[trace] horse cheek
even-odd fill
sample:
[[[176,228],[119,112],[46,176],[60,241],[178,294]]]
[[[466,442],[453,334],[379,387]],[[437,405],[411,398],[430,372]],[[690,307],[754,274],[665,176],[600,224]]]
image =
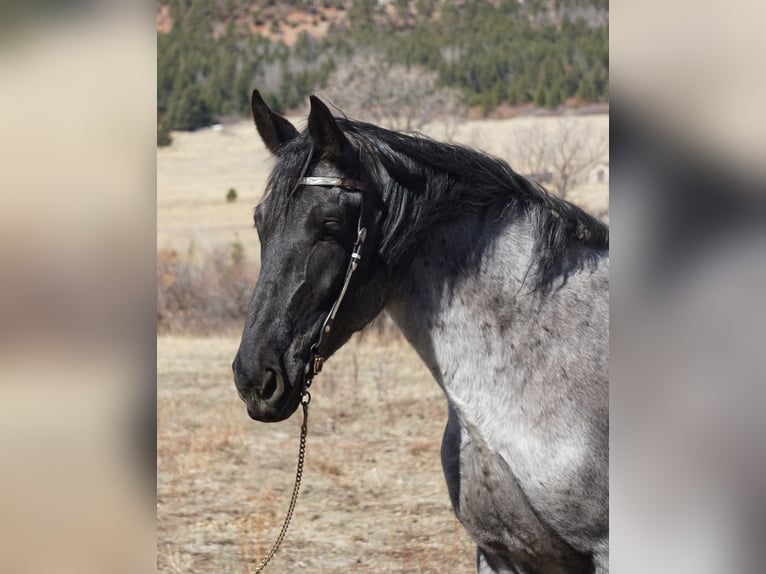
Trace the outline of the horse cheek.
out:
[[[340,288],[340,282],[342,271],[343,250],[340,246],[327,242],[321,242],[314,247],[307,261],[306,274],[307,282],[312,292],[315,305],[321,305],[338,294],[334,291]]]

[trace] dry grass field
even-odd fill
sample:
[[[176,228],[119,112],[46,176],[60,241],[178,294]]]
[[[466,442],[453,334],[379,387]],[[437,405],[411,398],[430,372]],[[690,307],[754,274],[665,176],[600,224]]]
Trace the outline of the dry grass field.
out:
[[[382,338],[370,333],[352,340],[331,360],[313,386],[303,487],[286,541],[272,563],[271,572],[304,571],[322,573],[351,572],[470,572],[474,567],[474,546],[452,514],[439,460],[440,437],[446,422],[446,401],[413,351],[400,339]],[[250,420],[234,389],[229,365],[239,343],[236,335],[200,338],[165,336],[158,340],[158,567],[161,572],[246,573],[267,552],[281,525],[292,491],[298,446],[300,411],[283,423],[265,424]]]
[[[370,333],[356,337],[331,359],[314,385],[303,487],[290,531],[269,572],[472,572],[475,568],[475,547],[453,516],[440,466],[439,448],[447,413],[444,397],[415,354],[402,340]],[[217,336],[163,335],[158,340],[158,452],[157,505],[158,571],[165,573],[244,573],[252,570],[277,535],[290,499],[297,457],[300,412],[281,424],[262,424],[250,420],[234,388],[230,366],[238,345],[238,333]],[[270,160],[250,121],[215,130],[174,134],[173,146],[157,150],[157,246],[197,260],[208,258],[235,242],[241,242],[246,259],[257,265],[258,247],[251,211],[262,195]],[[504,157],[507,133],[530,122],[554,123],[557,118],[497,120],[462,123],[454,139]],[[608,206],[608,186],[583,186],[574,190],[571,198],[593,212],[604,213]],[[608,132],[607,116],[574,118]],[[228,204],[224,196],[229,188],[235,187],[239,199]],[[437,139],[444,138],[439,125],[425,131]]]

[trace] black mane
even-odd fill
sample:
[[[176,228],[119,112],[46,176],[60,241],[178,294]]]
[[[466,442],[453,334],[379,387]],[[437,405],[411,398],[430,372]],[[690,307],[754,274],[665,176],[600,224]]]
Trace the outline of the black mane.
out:
[[[536,182],[515,172],[505,161],[467,147],[438,142],[421,135],[414,136],[391,131],[367,123],[338,118],[337,123],[359,150],[359,157],[366,171],[381,182],[387,180],[385,188],[380,189],[387,212],[384,222],[380,251],[387,263],[394,265],[410,257],[433,225],[450,220],[467,211],[495,207],[502,211],[510,210],[530,218],[534,231],[538,265],[534,288],[546,285],[557,273],[570,246],[577,244],[599,251],[608,249],[609,237],[608,226],[576,206],[550,194]],[[273,208],[279,210],[288,209],[298,188],[297,181],[311,165],[312,144],[308,132],[304,132],[285,146],[269,179],[268,190],[273,196]]]

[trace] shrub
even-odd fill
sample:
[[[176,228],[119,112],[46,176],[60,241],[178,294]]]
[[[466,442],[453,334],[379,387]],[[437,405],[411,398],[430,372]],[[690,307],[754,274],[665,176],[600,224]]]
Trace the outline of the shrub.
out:
[[[234,266],[240,265],[244,260],[244,247],[240,241],[239,242],[238,235],[236,240],[232,242],[229,255],[230,256],[231,264]]]
[[[227,202],[234,202],[237,198],[238,196],[236,191],[234,187],[230,188],[229,187],[228,193],[227,191],[226,198]]]
[[[173,249],[159,250],[157,256],[157,328],[159,333],[178,332],[208,333],[236,330],[241,328],[258,274],[258,265],[246,257],[243,245],[237,239],[227,246],[223,246],[215,250],[201,262],[197,262],[190,256],[183,256]]]
[[[172,144],[172,137],[169,129],[166,122],[163,121],[158,123],[157,130],[157,147],[163,147],[168,146]]]

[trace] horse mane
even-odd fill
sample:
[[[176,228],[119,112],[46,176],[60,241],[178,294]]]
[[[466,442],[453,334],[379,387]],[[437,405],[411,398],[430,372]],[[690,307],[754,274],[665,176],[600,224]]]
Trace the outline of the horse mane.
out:
[[[538,263],[534,289],[548,285],[560,270],[569,247],[578,244],[597,251],[608,250],[609,232],[607,225],[576,206],[547,192],[540,184],[516,172],[503,160],[465,146],[439,142],[420,134],[414,135],[391,131],[368,123],[342,118],[336,118],[340,128],[359,149],[360,160],[379,182],[386,181],[381,198],[386,210],[380,248],[384,261],[393,265],[407,261],[417,248],[433,225],[451,220],[467,212],[496,207],[498,214],[511,211],[528,217],[535,235],[535,255]],[[312,143],[305,129],[300,135],[285,146],[269,179],[267,190],[274,196],[274,210],[288,209],[298,191],[297,183],[311,163]]]

